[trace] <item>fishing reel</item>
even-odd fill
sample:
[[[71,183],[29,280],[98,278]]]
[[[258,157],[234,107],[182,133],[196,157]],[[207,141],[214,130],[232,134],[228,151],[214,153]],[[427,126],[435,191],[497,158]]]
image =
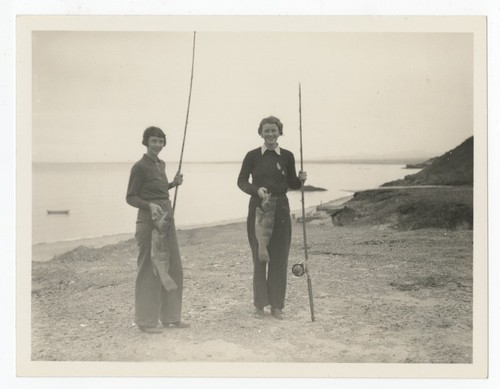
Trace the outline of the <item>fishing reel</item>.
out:
[[[292,267],[292,272],[295,276],[300,277],[304,275],[305,273],[305,265],[302,263],[297,263],[299,264],[294,264]]]

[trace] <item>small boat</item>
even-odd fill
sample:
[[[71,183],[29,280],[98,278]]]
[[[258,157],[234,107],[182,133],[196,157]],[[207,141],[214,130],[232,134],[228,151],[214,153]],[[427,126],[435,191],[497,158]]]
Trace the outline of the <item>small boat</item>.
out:
[[[47,214],[69,214],[70,212],[70,210],[47,210]]]

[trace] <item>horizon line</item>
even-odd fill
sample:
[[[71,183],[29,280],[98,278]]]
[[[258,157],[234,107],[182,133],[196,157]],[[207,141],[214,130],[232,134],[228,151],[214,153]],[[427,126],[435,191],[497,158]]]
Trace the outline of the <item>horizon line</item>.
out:
[[[334,159],[330,158],[324,158],[304,159],[304,162],[313,163],[379,163],[383,162],[390,163],[399,163],[403,164],[405,163],[424,162],[433,157],[426,157],[410,157],[406,158],[402,157],[354,157],[338,158]],[[106,163],[134,163],[138,161],[132,161],[31,161],[35,164],[41,164],[45,163],[50,164],[67,163],[65,164]],[[230,160],[212,161],[206,160],[204,161],[183,161],[183,163],[191,164],[210,163],[218,164],[231,163],[241,163],[241,160]],[[178,163],[178,161],[164,160],[167,164]]]

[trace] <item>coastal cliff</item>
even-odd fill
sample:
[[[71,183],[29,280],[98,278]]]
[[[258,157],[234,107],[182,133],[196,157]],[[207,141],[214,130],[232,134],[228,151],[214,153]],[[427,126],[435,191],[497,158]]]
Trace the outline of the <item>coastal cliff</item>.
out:
[[[473,137],[470,137],[461,144],[452,150],[447,152],[434,160],[430,165],[426,167],[416,174],[408,175],[403,179],[390,182],[383,184],[384,187],[395,186],[424,185],[473,186],[473,150],[474,144]]]
[[[428,166],[416,174],[408,175],[403,179],[386,183],[378,188],[354,193],[353,198],[340,206],[332,202],[324,204],[317,208],[316,213],[320,217],[330,217],[334,225],[341,226],[351,225],[355,226],[366,225],[374,225],[406,230],[426,228],[473,229],[473,137],[470,137],[460,145],[437,158]]]

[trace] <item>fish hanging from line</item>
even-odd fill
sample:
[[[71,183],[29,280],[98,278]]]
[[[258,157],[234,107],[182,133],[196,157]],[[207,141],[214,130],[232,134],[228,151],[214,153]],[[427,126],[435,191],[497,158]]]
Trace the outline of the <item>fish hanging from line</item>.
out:
[[[154,221],[154,227],[152,233],[151,260],[153,264],[154,272],[159,277],[164,288],[168,291],[177,289],[177,285],[173,279],[169,276],[170,252],[168,245],[168,238],[172,225],[173,213],[169,202],[167,209],[159,220]]]
[[[255,233],[258,246],[258,257],[259,261],[269,263],[270,259],[267,247],[270,241],[274,226],[275,213],[277,198],[270,195],[267,195],[262,201],[261,206],[256,208],[255,227]]]

